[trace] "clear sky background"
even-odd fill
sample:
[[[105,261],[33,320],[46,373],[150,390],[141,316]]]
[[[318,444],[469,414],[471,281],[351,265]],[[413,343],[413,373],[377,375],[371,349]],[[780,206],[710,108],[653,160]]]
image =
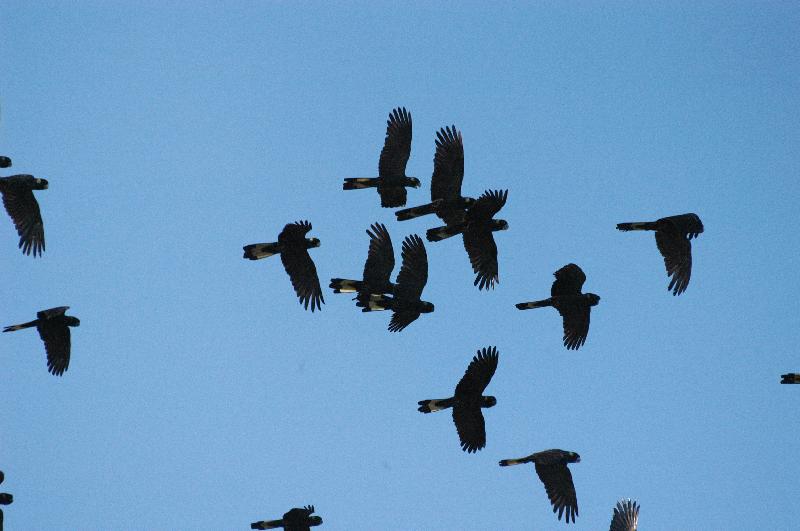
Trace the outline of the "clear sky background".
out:
[[[532,466],[499,468],[496,461],[554,447],[579,452],[583,461],[571,466],[581,511],[573,530],[606,529],[616,500],[628,496],[640,502],[642,530],[794,529],[800,520],[797,416],[800,387],[778,385],[781,372],[800,371],[797,205],[800,159],[800,10],[794,2],[539,3],[535,6],[478,2],[302,4],[283,2],[214,3],[30,2],[9,1],[0,6],[0,153],[12,157],[15,171],[49,179],[50,189],[37,193],[45,224],[47,249],[41,260],[21,255],[10,219],[0,214],[1,325],[29,321],[41,309],[67,304],[82,323],[73,333],[72,361],[63,379],[47,374],[43,344],[34,330],[0,336],[0,466],[16,502],[5,510],[7,529],[247,529],[253,520],[279,516],[289,508],[314,503],[329,530],[486,530],[561,529]],[[427,245],[430,267],[424,298],[437,307],[398,335],[386,331],[389,313],[361,314],[347,297],[326,289],[330,277],[359,277],[367,251],[366,228],[375,221],[387,223],[398,257],[401,239],[439,223],[430,218],[398,223],[373,190],[342,192],[342,177],[375,175],[388,112],[403,105],[413,114],[414,138],[408,172],[424,182],[409,194],[409,206],[428,201],[436,129],[453,123],[462,131],[465,148],[464,194],[508,187],[507,231],[497,233],[501,282],[493,292],[479,292],[460,238]],[[474,456],[462,453],[449,412],[422,416],[417,400],[449,396],[476,350],[491,344],[500,349],[500,364],[488,390],[499,402],[485,413],[488,446]],[[243,261],[241,245],[275,240],[284,224],[307,218],[323,244],[312,252],[326,295],[322,312],[311,314],[300,307],[279,259]],[[576,353],[563,348],[560,316],[552,309],[517,312],[514,303],[548,297],[553,272],[573,261],[588,275],[584,290],[600,294],[586,345]],[[686,294],[673,298],[652,233],[618,233],[614,224],[698,212],[707,229],[693,245],[694,271]]]

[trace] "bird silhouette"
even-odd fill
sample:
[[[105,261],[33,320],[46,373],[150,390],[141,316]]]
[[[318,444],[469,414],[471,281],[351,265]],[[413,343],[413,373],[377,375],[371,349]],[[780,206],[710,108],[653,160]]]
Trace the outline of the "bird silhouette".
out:
[[[639,507],[635,501],[628,499],[618,501],[614,509],[611,523],[609,531],[637,531],[638,525],[638,521]]]
[[[47,189],[49,185],[47,180],[38,178],[27,174],[20,174],[6,177],[0,177],[0,192],[2,196],[4,206],[14,225],[20,238],[18,246],[25,255],[40,256],[45,249],[45,241],[43,223],[38,203],[32,191]]]
[[[21,324],[8,326],[4,328],[3,332],[11,332],[35,326],[45,346],[47,357],[48,372],[59,377],[67,370],[70,362],[71,338],[69,327],[76,327],[80,325],[79,319],[72,316],[66,316],[65,313],[70,306],[61,306],[37,312],[37,320]]]
[[[261,530],[279,528],[284,528],[285,531],[309,531],[310,527],[321,525],[323,522],[321,517],[317,516],[311,516],[315,511],[314,505],[310,505],[303,508],[294,508],[285,513],[281,520],[262,521],[254,522],[250,524],[251,529]]]
[[[355,280],[339,278],[332,278],[329,287],[333,288],[335,293],[356,293],[358,299],[367,300],[371,294],[394,294],[395,284],[389,280],[395,265],[394,251],[391,238],[385,226],[379,223],[375,223],[366,231],[370,239],[368,253],[363,272],[362,280]]]

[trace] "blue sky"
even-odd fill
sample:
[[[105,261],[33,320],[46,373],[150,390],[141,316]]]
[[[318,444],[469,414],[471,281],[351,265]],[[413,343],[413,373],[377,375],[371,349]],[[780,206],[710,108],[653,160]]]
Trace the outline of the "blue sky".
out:
[[[5,510],[7,529],[247,529],[250,521],[279,516],[288,508],[314,503],[326,529],[459,530],[560,528],[532,467],[499,468],[496,461],[554,447],[579,452],[583,461],[572,466],[580,512],[574,530],[604,529],[619,498],[639,500],[643,529],[791,529],[800,518],[797,490],[799,439],[795,428],[800,389],[778,385],[781,372],[800,371],[797,207],[800,135],[800,10],[791,2],[550,3],[486,5],[482,3],[346,3],[336,7],[260,2],[199,5],[192,3],[9,3],[0,6],[0,153],[12,157],[15,171],[49,179],[51,188],[39,194],[48,248],[40,260],[21,255],[10,219],[0,215],[2,325],[28,321],[41,309],[67,304],[82,323],[73,333],[72,361],[63,379],[47,374],[43,346],[34,331],[2,335],[0,466],[16,502]],[[492,292],[479,292],[459,239],[427,245],[431,273],[423,296],[437,307],[398,335],[386,331],[389,314],[360,314],[348,299],[326,290],[322,313],[303,312],[278,259],[243,261],[241,245],[274,240],[286,222],[308,218],[323,245],[311,251],[322,281],[361,274],[371,222],[386,222],[397,250],[406,234],[423,234],[433,219],[397,223],[373,191],[342,192],[342,177],[375,175],[389,110],[408,107],[415,123],[408,172],[424,182],[409,194],[409,206],[427,201],[436,129],[453,123],[464,133],[466,194],[508,187],[507,230],[497,234],[501,284]],[[450,393],[477,349],[496,344],[501,360],[488,390],[499,402],[486,412],[487,448],[475,455],[461,453],[450,413],[422,416],[415,402]],[[585,347],[575,353],[562,348],[560,319],[554,310],[516,311],[514,303],[548,296],[553,271],[573,261],[588,275],[585,290],[601,295]],[[673,298],[652,234],[617,232],[614,224],[698,212],[707,228],[693,246],[694,269],[687,293]]]

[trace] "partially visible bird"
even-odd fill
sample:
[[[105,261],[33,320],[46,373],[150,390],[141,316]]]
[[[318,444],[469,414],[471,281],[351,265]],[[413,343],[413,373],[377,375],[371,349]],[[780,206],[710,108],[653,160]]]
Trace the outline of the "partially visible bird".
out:
[[[638,521],[639,507],[636,502],[629,499],[618,501],[614,509],[611,523],[609,531],[637,531],[638,525]]]
[[[565,523],[574,522],[578,512],[577,498],[570,470],[568,469],[567,464],[580,462],[580,457],[577,453],[565,451],[558,449],[553,449],[534,453],[524,458],[500,460],[500,466],[507,466],[533,462],[537,474],[544,485],[549,499],[553,507],[553,512],[558,511],[558,520],[566,512]]]
[[[368,299],[371,294],[394,294],[395,284],[389,280],[395,265],[394,251],[391,238],[384,224],[375,223],[366,231],[370,239],[368,253],[363,272],[362,280],[355,280],[339,278],[332,278],[329,287],[333,288],[335,293],[357,293],[357,298]]]
[[[10,505],[13,501],[13,495],[6,493],[0,493],[0,505]],[[0,531],[4,530],[3,529],[3,522],[4,517],[2,509],[0,510]],[[4,473],[0,470],[0,485],[4,480]]]
[[[6,211],[11,218],[20,238],[18,247],[22,249],[23,254],[36,256],[40,256],[45,249],[45,242],[43,224],[38,203],[32,191],[48,189],[48,181],[25,174],[19,174],[6,177],[0,177],[0,191]]]
[[[310,505],[303,508],[294,508],[283,514],[283,518],[279,520],[261,521],[251,523],[251,529],[261,530],[279,528],[283,528],[287,531],[309,531],[310,527],[321,525],[323,522],[321,517],[317,516],[311,516],[315,511],[314,506]]]
[[[360,178],[344,178],[343,190],[350,190],[376,187],[381,199],[381,207],[397,207],[406,205],[407,195],[406,187],[418,188],[421,184],[418,178],[405,176],[405,170],[410,154],[412,135],[412,121],[411,114],[404,108],[395,108],[389,115],[384,146],[381,152],[379,163],[378,177]]]
[[[622,231],[645,230],[655,231],[655,235],[657,246],[664,259],[667,275],[671,278],[668,288],[674,295],[680,295],[687,289],[691,276],[692,265],[691,244],[690,240],[704,231],[704,227],[698,215],[691,213],[666,217],[653,222],[631,222],[617,224],[617,229]]]
[[[448,225],[459,223],[465,220],[466,209],[475,203],[475,199],[461,196],[461,189],[464,173],[464,154],[462,137],[460,132],[454,126],[440,129],[437,133],[434,167],[431,184],[431,203],[394,212],[399,222],[434,213]]]
[[[76,327],[80,325],[79,319],[72,316],[66,316],[65,313],[70,306],[61,306],[37,312],[37,320],[17,325],[4,327],[3,332],[11,332],[35,326],[45,346],[47,357],[48,370],[52,375],[61,376],[69,367],[71,348],[71,336],[69,327]]]
[[[7,168],[12,166],[12,162],[10,158],[5,156],[0,156],[0,168]]]
[[[589,330],[591,307],[599,303],[601,297],[592,293],[581,293],[581,289],[586,279],[585,275],[579,266],[570,263],[553,273],[556,278],[551,287],[551,297],[544,300],[516,304],[517,308],[521,310],[551,306],[555,308],[563,318],[563,343],[567,349],[577,349],[585,343]]]
[[[496,347],[489,347],[479,350],[472,360],[456,387],[454,396],[446,399],[431,399],[419,401],[418,412],[429,413],[452,407],[452,415],[459,437],[462,450],[469,453],[473,453],[485,447],[486,443],[485,421],[480,408],[493,407],[497,402],[495,396],[482,396],[492,377],[497,367],[499,356]]]
[[[276,254],[280,254],[282,262],[301,304],[308,310],[310,306],[312,312],[316,309],[321,309],[321,305],[324,301],[316,269],[307,249],[321,246],[318,238],[306,238],[305,235],[312,229],[312,225],[307,221],[299,221],[285,225],[278,237],[278,242],[253,244],[244,246],[244,258],[252,260],[259,260]]]
[[[418,318],[421,313],[429,313],[434,311],[434,304],[420,299],[423,290],[427,282],[428,274],[428,268],[427,255],[424,244],[418,235],[414,234],[405,238],[402,245],[402,266],[398,274],[393,297],[377,294],[372,294],[366,299],[360,299],[356,304],[365,312],[392,310],[393,314],[388,327],[388,331],[397,332],[401,331]]]
[[[491,191],[487,190],[467,209],[464,221],[450,225],[429,229],[426,234],[428,240],[432,242],[439,241],[461,233],[463,234],[463,243],[469,257],[473,270],[477,274],[473,284],[480,289],[494,288],[495,284],[499,282],[499,268],[497,260],[497,248],[491,232],[508,229],[508,223],[504,220],[493,219],[494,215],[498,213],[506,203],[508,190],[501,191],[497,190]]]
[[[781,375],[782,381],[779,383],[784,384],[800,384],[800,374],[796,373],[789,373]]]

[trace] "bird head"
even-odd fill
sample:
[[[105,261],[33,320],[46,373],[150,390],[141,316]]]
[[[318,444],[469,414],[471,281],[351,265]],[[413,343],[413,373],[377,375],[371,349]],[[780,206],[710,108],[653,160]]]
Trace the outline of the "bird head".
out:
[[[419,179],[415,177],[408,177],[408,181],[409,185],[415,188],[417,188],[421,187],[421,183]]]
[[[598,295],[591,293],[585,293],[584,296],[591,307],[592,306],[598,305],[600,298]]]
[[[307,238],[306,240],[307,244],[307,248],[311,248],[320,247],[321,243],[319,239],[317,238]]]
[[[322,524],[323,522],[322,518],[319,516],[313,515],[315,516],[310,516],[308,520],[308,525],[311,526],[318,526]]]
[[[497,402],[496,398],[493,396],[485,396],[481,398],[483,398],[483,402],[482,407],[486,408],[495,406]]]
[[[569,452],[568,456],[567,461],[571,463],[575,463],[580,462],[580,455],[575,452]]]
[[[7,168],[13,165],[10,158],[5,156],[0,156],[0,168]]]
[[[35,184],[34,184],[33,188],[37,190],[43,190],[48,188],[49,184],[47,180],[45,179],[36,178],[34,181]]]
[[[493,219],[491,229],[493,231],[506,230],[510,227],[509,226],[506,220],[499,220]]]
[[[65,318],[67,326],[76,327],[80,326],[80,321],[78,318],[71,316],[65,316]]]
[[[420,310],[421,313],[430,313],[434,311],[434,306],[432,303],[425,301],[421,301]]]
[[[11,494],[5,493],[0,493],[0,505],[8,505],[12,503],[13,501],[13,497]]]

